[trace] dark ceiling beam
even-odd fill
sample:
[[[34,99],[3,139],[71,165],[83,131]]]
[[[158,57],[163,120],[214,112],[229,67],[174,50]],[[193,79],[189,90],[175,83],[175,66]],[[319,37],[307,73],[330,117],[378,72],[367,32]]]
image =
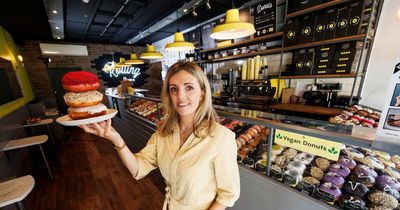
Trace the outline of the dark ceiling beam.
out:
[[[92,22],[92,25],[97,26],[99,26],[104,27],[108,25],[107,23],[96,22]],[[123,26],[124,25],[116,24],[112,24],[108,27],[111,28],[122,28]]]
[[[97,15],[111,16],[112,18],[115,14],[115,12],[111,12],[102,10],[98,10],[97,13]],[[134,16],[126,14],[120,14],[118,17],[118,18],[129,19],[133,18]]]
[[[82,35],[81,40],[84,40],[87,33],[93,21],[97,11],[99,8],[103,0],[98,0],[94,2],[96,3],[95,4],[92,10],[90,15],[89,20],[86,25],[84,32]]]
[[[136,5],[140,7],[145,7],[146,6],[146,2],[145,1],[133,0],[135,1],[131,1],[131,3]]]

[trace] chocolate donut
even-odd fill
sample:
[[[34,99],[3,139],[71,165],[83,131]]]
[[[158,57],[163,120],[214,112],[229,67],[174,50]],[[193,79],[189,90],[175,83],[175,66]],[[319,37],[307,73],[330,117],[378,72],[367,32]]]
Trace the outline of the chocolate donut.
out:
[[[350,173],[350,169],[346,167],[339,164],[332,164],[331,166],[330,164],[328,171],[330,172],[334,172],[338,174],[344,178],[346,178]]]
[[[346,181],[343,186],[343,191],[351,195],[360,197],[364,197],[369,191],[368,187],[361,183],[350,181]]]
[[[351,174],[349,178],[349,180],[354,182],[357,183],[361,183],[365,185],[366,187],[371,188],[374,186],[375,182],[375,178],[371,177],[373,176],[365,175],[361,175]]]
[[[333,184],[339,188],[342,188],[343,185],[345,180],[344,179],[343,177],[336,173],[332,172],[329,172],[325,174],[323,180],[325,182],[329,182]]]
[[[348,194],[346,194],[341,196],[339,202],[342,207],[347,203],[351,203],[356,204],[363,207],[366,205],[365,201],[360,198],[360,197]]]

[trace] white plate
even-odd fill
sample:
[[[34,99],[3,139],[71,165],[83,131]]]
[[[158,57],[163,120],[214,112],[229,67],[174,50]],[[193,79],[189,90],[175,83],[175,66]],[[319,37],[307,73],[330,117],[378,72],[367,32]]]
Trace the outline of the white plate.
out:
[[[87,124],[100,122],[106,120],[113,118],[118,112],[117,110],[113,109],[108,109],[108,113],[105,115],[84,119],[77,120],[73,120],[67,115],[62,116],[58,118],[57,118],[56,122],[57,122],[65,126],[75,126]]]

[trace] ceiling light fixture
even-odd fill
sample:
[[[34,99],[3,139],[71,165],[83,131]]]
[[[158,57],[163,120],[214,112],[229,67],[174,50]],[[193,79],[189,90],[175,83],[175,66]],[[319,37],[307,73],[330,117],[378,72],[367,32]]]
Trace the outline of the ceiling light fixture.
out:
[[[57,39],[61,39],[62,38],[58,36]]]
[[[82,0],[82,2],[87,3],[85,4],[89,3],[89,0]]]
[[[398,21],[400,21],[400,9],[398,9],[397,13],[396,17],[397,16]]]
[[[256,31],[253,24],[246,22],[241,22],[239,18],[239,10],[237,9],[231,9],[226,12],[226,19],[224,24],[218,25],[214,27],[210,36],[211,38],[216,39],[223,40],[240,38],[244,37],[249,36],[255,33]]]
[[[154,46],[151,44],[149,45],[147,45],[147,50],[146,52],[141,54],[140,58],[143,59],[162,59],[163,57],[164,56],[160,53],[156,51],[155,50]]]
[[[120,68],[126,66],[130,66],[130,65],[125,63],[125,58],[121,57],[120,60],[120,62],[116,64],[115,65],[116,68]]]
[[[209,9],[211,9],[211,4],[210,6],[209,0],[207,0],[206,5],[207,9],[211,10]]]
[[[59,30],[59,27],[57,26],[54,28],[57,30]]]
[[[57,10],[53,10],[52,13],[57,14],[59,12]]]
[[[125,64],[133,65],[138,64],[144,64],[144,61],[140,59],[138,59],[136,54],[134,53],[133,52],[130,56],[130,59],[125,61]]]
[[[23,57],[20,55],[17,56],[20,62],[23,62]]]
[[[184,11],[183,12],[185,13],[189,10],[186,8],[182,10]]]
[[[174,35],[174,42],[172,43],[167,44],[165,50],[168,51],[175,51],[173,52],[182,51],[187,51],[195,49],[195,48],[194,44],[190,42],[186,42],[184,39],[183,33],[179,31],[179,28],[178,30]]]
[[[192,13],[195,18],[197,15],[198,15],[196,11],[195,12],[195,7],[193,7],[193,9]]]

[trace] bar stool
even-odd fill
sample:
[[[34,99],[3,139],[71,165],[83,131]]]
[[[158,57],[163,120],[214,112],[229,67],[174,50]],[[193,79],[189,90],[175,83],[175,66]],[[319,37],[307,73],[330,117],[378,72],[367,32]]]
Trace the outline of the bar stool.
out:
[[[37,135],[39,136],[35,136],[24,138],[7,141],[1,144],[0,146],[1,150],[5,152],[8,151],[12,150],[31,146],[35,145],[39,145],[38,146],[40,150],[46,166],[51,180],[54,180],[54,178],[50,168],[45,154],[42,148],[41,144],[45,143],[48,139],[48,135]]]
[[[26,175],[26,176],[21,177],[10,180],[0,183],[0,208],[4,207],[5,206],[10,205],[15,203],[18,209],[20,210],[24,210],[25,208],[24,203],[23,205],[23,200],[32,190],[35,184],[34,178],[30,175]]]

